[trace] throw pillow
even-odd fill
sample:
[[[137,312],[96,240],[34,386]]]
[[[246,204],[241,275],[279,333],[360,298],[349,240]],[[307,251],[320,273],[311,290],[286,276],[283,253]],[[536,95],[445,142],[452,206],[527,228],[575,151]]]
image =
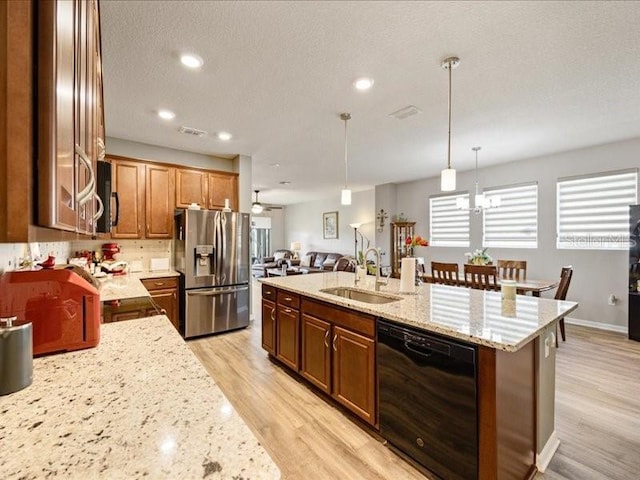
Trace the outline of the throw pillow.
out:
[[[311,255],[307,255],[303,257],[300,262],[300,267],[310,267],[311,265],[312,256]]]
[[[281,259],[285,258],[285,252],[276,252],[274,255],[274,261],[277,261]]]

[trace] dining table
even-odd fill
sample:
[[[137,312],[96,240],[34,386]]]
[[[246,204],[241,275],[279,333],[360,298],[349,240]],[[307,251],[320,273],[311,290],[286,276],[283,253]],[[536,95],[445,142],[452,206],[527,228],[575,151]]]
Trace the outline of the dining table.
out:
[[[532,296],[539,297],[542,292],[551,290],[557,287],[559,283],[559,280],[542,280],[528,279],[524,280],[515,280],[515,286],[518,294],[531,294]],[[425,273],[420,276],[423,282],[430,283],[434,283],[431,274]],[[459,286],[465,286],[464,274],[462,273]],[[506,279],[498,278],[497,281],[499,287],[502,280],[507,280],[514,281],[511,279]]]

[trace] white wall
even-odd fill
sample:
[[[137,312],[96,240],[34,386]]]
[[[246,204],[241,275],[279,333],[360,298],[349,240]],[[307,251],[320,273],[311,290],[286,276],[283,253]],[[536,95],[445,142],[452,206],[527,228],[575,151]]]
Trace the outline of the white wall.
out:
[[[579,302],[580,308],[571,317],[597,323],[626,332],[627,326],[628,292],[627,288],[628,266],[628,253],[624,251],[576,250],[556,250],[556,180],[560,177],[609,171],[640,166],[640,138],[536,158],[480,169],[479,180],[481,187],[503,186],[533,181],[538,181],[538,249],[491,249],[487,252],[494,258],[527,260],[528,277],[534,279],[558,279],[562,265],[573,265],[574,273],[566,299]],[[416,220],[416,233],[428,236],[428,196],[439,193],[439,177],[397,184],[397,213],[402,210],[410,220]],[[464,263],[464,253],[482,246],[482,216],[471,213],[471,244],[469,248],[430,247],[421,249],[420,255],[425,254],[427,263],[433,260]],[[474,191],[474,171],[458,172],[458,191]],[[610,293],[621,299],[616,306],[607,306],[607,298]],[[452,162],[455,168],[455,157]]]
[[[352,205],[343,207],[340,203],[340,194],[336,191],[335,197],[319,201],[309,202],[287,206],[284,225],[284,238],[286,249],[290,247],[290,242],[300,241],[302,245],[301,255],[308,251],[338,252],[348,255],[354,255],[354,231],[348,224],[353,223],[361,223],[360,232],[370,240],[370,246],[375,246],[375,189],[352,193]],[[339,230],[337,239],[323,239],[323,213],[338,211],[338,226]],[[383,258],[383,264],[389,264],[388,255]]]
[[[107,137],[106,142],[106,150],[108,154],[130,157],[137,159],[154,161],[199,168],[226,171],[238,171],[234,169],[234,160],[218,157],[211,155],[206,155],[180,150],[121,139],[113,137]]]

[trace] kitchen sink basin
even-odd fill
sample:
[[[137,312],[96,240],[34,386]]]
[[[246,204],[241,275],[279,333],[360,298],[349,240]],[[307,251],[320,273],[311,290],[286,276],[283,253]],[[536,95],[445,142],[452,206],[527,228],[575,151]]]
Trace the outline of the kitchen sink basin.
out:
[[[361,301],[361,302],[373,304],[383,304],[397,301],[403,298],[372,292],[368,292],[347,287],[335,287],[333,288],[320,289],[321,292],[353,300]]]

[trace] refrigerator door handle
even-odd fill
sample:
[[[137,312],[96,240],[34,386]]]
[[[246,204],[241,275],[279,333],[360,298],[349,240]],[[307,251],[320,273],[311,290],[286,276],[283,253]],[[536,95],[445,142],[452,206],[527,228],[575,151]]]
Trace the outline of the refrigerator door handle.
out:
[[[228,294],[235,293],[242,291],[248,290],[249,286],[243,286],[245,287],[240,287],[232,289],[224,290],[220,290],[214,289],[203,291],[186,291],[187,295],[192,296],[212,296]]]

